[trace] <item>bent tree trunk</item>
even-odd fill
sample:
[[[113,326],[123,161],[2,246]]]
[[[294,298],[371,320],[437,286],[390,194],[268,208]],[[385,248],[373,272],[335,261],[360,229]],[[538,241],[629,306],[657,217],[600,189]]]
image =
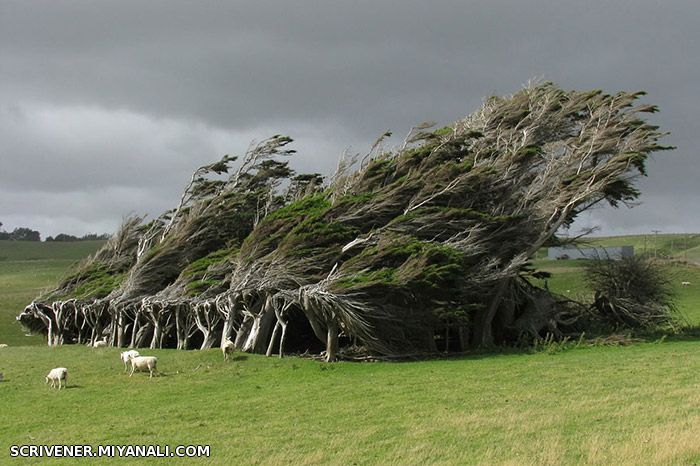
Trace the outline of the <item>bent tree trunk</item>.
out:
[[[304,310],[304,314],[305,314],[316,337],[326,346],[327,340],[327,332],[322,326],[318,319],[310,312]]]
[[[125,321],[126,320],[125,311],[123,308],[119,313],[117,321],[117,335],[116,346],[120,348],[124,346],[124,342],[126,329],[127,325]]]
[[[337,323],[333,320],[328,322],[327,342],[326,347],[326,362],[333,362],[337,360],[338,342],[338,327]]]
[[[217,298],[216,305],[217,310],[223,318],[223,323],[222,334],[220,344],[222,350],[227,341],[231,339],[231,336],[234,329],[234,324],[235,320],[238,315],[238,300],[229,296],[221,299]]]
[[[246,314],[243,320],[237,333],[234,345],[236,349],[242,349],[245,343],[252,328],[255,319],[252,315]]]
[[[287,324],[288,323],[284,322],[281,324],[282,328],[282,333],[280,338],[279,349],[279,358],[282,358],[284,353],[284,345],[286,336],[287,328]]]
[[[186,303],[176,304],[174,309],[175,315],[175,320],[177,344],[177,349],[188,349],[189,345],[189,341],[196,327],[190,306]]]
[[[152,324],[149,322],[140,327],[137,333],[136,338],[134,343],[134,347],[138,348],[142,348],[146,346],[146,342],[151,332]]]
[[[270,357],[272,354],[279,330],[281,326],[280,322],[278,321],[275,325],[272,335],[270,339],[266,354],[267,357]]]
[[[149,348],[154,349],[158,348],[158,343],[160,342],[161,338],[162,327],[159,321],[156,319],[154,322],[154,330],[153,334]]]
[[[242,350],[248,352],[262,353],[265,348],[270,331],[275,318],[274,312],[270,309],[266,309],[264,312],[253,317],[253,322],[248,336]]]
[[[271,356],[274,349],[274,345],[276,341],[280,328],[281,330],[281,335],[279,341],[279,357],[282,358],[284,350],[284,343],[286,335],[288,314],[287,313],[291,303],[286,303],[280,308],[275,308],[275,315],[277,319],[266,355]]]
[[[221,317],[216,308],[210,301],[203,302],[193,306],[194,316],[195,322],[197,327],[201,332],[203,336],[203,341],[200,350],[210,349],[216,341],[217,336],[216,329]]]
[[[214,344],[216,337],[215,333],[209,329],[200,327],[200,331],[202,332],[203,336],[203,341],[200,347],[200,350],[211,349]]]
[[[474,334],[474,342],[477,346],[487,348],[492,347],[494,343],[493,338],[493,331],[492,326],[494,318],[501,304],[504,295],[509,283],[509,279],[501,279],[498,283],[494,294],[488,306],[483,310],[477,316]]]

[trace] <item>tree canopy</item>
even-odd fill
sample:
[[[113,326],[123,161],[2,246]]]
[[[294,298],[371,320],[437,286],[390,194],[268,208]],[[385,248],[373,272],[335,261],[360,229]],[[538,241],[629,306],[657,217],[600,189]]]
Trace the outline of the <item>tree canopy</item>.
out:
[[[27,307],[20,318],[26,325],[49,329],[49,343],[88,340],[104,334],[113,345],[207,347],[232,337],[242,350],[283,354],[286,345],[297,350],[323,350],[327,360],[355,353],[401,355],[516,341],[524,335],[535,336],[545,329],[555,331],[576,319],[576,310],[566,301],[532,285],[530,261],[540,247],[561,243],[555,233],[572,223],[580,213],[602,202],[616,206],[634,201],[639,194],[634,182],[646,173],[645,162],[650,154],[670,148],[658,142],[665,134],[642,117],[657,108],[637,102],[643,92],[565,91],[552,83],[536,83],[509,96],[488,98],[476,112],[439,130],[425,123],[413,128],[398,147],[387,150],[385,133],[365,156],[343,157],[328,182],[317,174],[296,174],[288,165],[290,138],[278,135],[251,146],[240,161],[231,155],[195,171],[178,205],[150,222],[131,217],[105,246],[54,289]]]
[[[40,232],[29,228],[23,227],[19,227],[10,232],[0,231],[0,240],[23,241],[40,241],[41,239]],[[0,222],[0,227],[2,224]]]

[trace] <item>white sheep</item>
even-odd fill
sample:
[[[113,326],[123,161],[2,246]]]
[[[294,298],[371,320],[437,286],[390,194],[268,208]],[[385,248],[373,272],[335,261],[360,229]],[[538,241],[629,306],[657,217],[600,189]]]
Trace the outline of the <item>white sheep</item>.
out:
[[[152,356],[132,356],[128,358],[132,367],[130,374],[130,377],[133,376],[135,370],[145,371],[147,368],[150,374],[149,378],[153,377],[153,372],[158,370],[156,368],[157,362],[157,358]]]
[[[691,285],[692,284],[688,281],[682,281],[681,284],[682,286],[686,287]]]
[[[106,347],[107,346],[107,342],[104,340],[99,340],[101,341],[96,341],[93,343],[93,347],[96,348]]]
[[[8,347],[8,344],[3,344],[5,343],[1,344],[0,343],[0,348],[4,348]]]
[[[58,390],[62,389],[61,388],[61,381],[63,381],[65,387],[67,387],[67,369],[63,367],[58,367],[60,368],[55,368],[50,371],[45,378],[45,384],[51,383],[51,388],[54,388],[58,383]]]
[[[221,347],[222,352],[224,357],[224,361],[229,359],[229,355],[234,351],[235,347],[234,342],[230,341],[232,340],[227,339]]]
[[[132,357],[136,357],[141,356],[139,352],[135,350],[131,350],[123,352],[120,353],[120,357],[122,361],[124,364],[124,372],[126,372],[128,368],[128,363],[130,358]]]

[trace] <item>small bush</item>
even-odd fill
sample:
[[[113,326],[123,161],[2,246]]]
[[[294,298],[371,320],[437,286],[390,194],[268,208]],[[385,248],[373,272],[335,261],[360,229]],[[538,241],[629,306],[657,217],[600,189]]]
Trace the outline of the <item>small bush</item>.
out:
[[[616,330],[622,328],[652,330],[678,323],[673,287],[668,273],[661,264],[645,256],[636,256],[617,260],[592,260],[586,267],[585,276],[590,287],[595,293],[595,299],[592,308],[594,312],[604,325]]]

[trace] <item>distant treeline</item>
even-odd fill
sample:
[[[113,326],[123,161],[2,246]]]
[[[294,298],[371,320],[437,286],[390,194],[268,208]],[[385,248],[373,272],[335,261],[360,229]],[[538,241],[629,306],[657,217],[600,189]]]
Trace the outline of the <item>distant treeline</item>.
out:
[[[0,221],[0,240],[25,241],[41,241],[41,235],[39,231],[24,227],[15,228],[12,232],[7,232],[2,229],[2,224]],[[61,242],[87,241],[104,240],[109,239],[110,235],[105,233],[100,235],[93,233],[87,234],[80,237],[61,233],[54,237],[48,236],[45,241],[50,242],[56,241]]]
[[[0,240],[32,241],[41,241],[40,232],[27,228],[21,227],[20,228],[16,228],[11,232],[7,232],[0,230]]]
[[[105,234],[98,235],[93,233],[85,235],[81,237],[77,237],[72,235],[64,234],[61,233],[53,237],[50,236],[45,239],[46,242],[52,242],[50,241],[61,242],[86,241],[105,240],[109,239],[110,235],[105,233]]]

